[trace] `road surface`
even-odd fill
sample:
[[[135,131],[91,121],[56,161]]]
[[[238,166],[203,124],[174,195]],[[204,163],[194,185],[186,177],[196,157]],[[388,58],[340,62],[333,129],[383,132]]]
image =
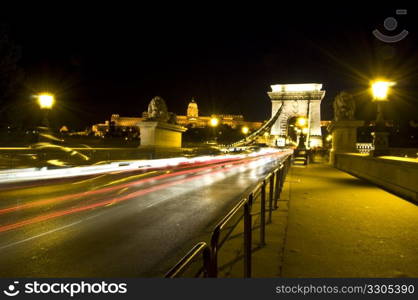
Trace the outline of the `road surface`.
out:
[[[62,182],[40,182],[19,187],[0,186],[0,277],[148,277],[161,276],[197,242],[208,238],[214,226],[240,198],[245,193],[277,165],[285,154],[277,154],[177,167],[144,171],[114,172],[89,177],[66,179]]]

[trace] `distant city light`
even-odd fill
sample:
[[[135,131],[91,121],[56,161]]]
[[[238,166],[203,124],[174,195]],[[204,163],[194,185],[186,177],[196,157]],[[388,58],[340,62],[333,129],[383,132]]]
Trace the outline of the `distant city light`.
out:
[[[249,128],[245,126],[244,127],[243,126],[241,130],[242,132],[242,133],[246,135],[247,134],[249,133]]]
[[[275,92],[295,92],[314,91],[320,91],[322,88],[322,84],[316,83],[308,83],[306,84],[283,84],[271,85],[272,91]]]
[[[374,100],[377,101],[383,101],[387,100],[387,95],[388,97],[390,87],[394,86],[396,84],[395,82],[383,81],[374,81],[371,86],[372,91]]]
[[[302,133],[306,135],[308,132],[308,128],[304,127],[302,130]]]
[[[326,138],[326,141],[330,142],[332,139],[332,135],[328,135]]]
[[[216,118],[211,118],[210,123],[211,126],[214,127],[218,126],[219,122],[220,121]]]
[[[52,94],[44,93],[37,96],[39,105],[43,109],[51,109],[54,104],[55,100],[53,95]]]

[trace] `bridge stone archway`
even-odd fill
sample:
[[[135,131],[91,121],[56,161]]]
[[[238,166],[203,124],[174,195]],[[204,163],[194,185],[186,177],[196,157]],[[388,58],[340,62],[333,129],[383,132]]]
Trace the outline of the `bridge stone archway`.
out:
[[[325,90],[322,90],[322,84],[316,83],[311,83],[307,84],[279,84],[271,86],[272,92],[267,92],[272,102],[272,115],[273,117],[283,104],[283,109],[279,117],[271,129],[271,134],[277,142],[278,145],[285,145],[289,132],[289,120],[293,117],[297,117],[302,116],[308,118],[308,147],[322,147],[322,136],[320,124],[321,119],[320,112],[320,104],[325,95]]]

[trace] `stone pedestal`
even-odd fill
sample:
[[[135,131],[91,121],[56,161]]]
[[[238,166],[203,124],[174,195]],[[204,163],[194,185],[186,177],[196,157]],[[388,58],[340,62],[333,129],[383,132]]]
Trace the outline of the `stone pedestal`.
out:
[[[154,121],[145,121],[137,123],[140,129],[140,134],[141,142],[140,146],[168,147],[181,147],[182,143],[182,133],[188,129],[184,127],[179,125],[162,122]]]
[[[356,146],[357,140],[357,128],[364,125],[364,121],[352,120],[344,120],[340,121],[333,121],[328,128],[328,130],[332,135],[332,148],[330,154],[330,164],[334,166],[335,160],[335,154],[340,153],[353,153],[357,152]]]

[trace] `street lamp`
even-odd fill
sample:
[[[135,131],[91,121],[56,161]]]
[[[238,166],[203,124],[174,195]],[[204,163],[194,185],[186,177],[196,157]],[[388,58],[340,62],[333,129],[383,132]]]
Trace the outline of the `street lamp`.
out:
[[[42,125],[43,125],[48,128],[49,126],[48,114],[49,112],[52,108],[55,102],[55,100],[54,95],[53,95],[49,93],[42,93],[38,95],[37,94],[38,103],[40,107],[43,112],[43,118]]]
[[[297,148],[298,149],[306,149],[305,142],[305,134],[306,136],[308,132],[308,128],[306,127],[307,123],[307,119],[304,117],[299,117],[296,121],[296,126],[299,130],[296,131],[299,133],[300,133],[299,138],[299,142]]]
[[[294,149],[293,160],[295,162],[303,162],[303,166],[308,164],[309,155],[308,157],[308,151],[305,144],[306,137],[309,131],[308,126],[307,127],[308,122],[307,118],[303,117],[300,117],[296,119],[295,129],[297,134],[299,134],[299,139],[298,144],[295,150]]]
[[[382,100],[387,101],[387,97],[389,93],[390,87],[394,86],[396,84],[395,82],[381,81],[374,81],[372,84],[372,90],[374,98],[374,99],[378,100]]]
[[[373,96],[373,102],[377,102],[377,116],[376,123],[380,125],[385,122],[384,121],[383,115],[382,104],[384,102],[388,102],[388,98],[387,98],[390,91],[390,87],[394,86],[396,84],[395,82],[381,81],[374,81],[371,86],[371,88]]]
[[[385,125],[382,106],[383,102],[388,102],[388,96],[390,93],[390,88],[396,84],[395,82],[378,80],[371,83],[371,89],[373,97],[373,102],[377,102],[377,114],[375,128],[375,132],[372,132],[374,148],[375,149],[369,153],[373,156],[385,155],[389,146],[388,143],[388,137],[389,133],[385,129]]]
[[[327,143],[328,142],[331,142],[332,140],[332,135],[329,134],[326,138]]]
[[[216,128],[219,124],[219,119],[215,117],[213,117],[210,119],[210,123],[209,123],[212,128],[212,135],[215,142],[216,144],[217,139]]]
[[[241,130],[244,135],[247,135],[249,132],[249,128],[245,126],[243,126]]]
[[[304,117],[300,117],[298,118],[296,123],[297,127],[301,128],[305,127],[307,123],[307,119]]]
[[[210,126],[215,127],[217,127],[219,123],[219,120],[218,119],[214,117],[215,118],[211,118],[210,121]]]
[[[44,93],[37,96],[38,100],[38,104],[40,105],[41,109],[51,109],[55,101],[54,96],[51,94]]]

